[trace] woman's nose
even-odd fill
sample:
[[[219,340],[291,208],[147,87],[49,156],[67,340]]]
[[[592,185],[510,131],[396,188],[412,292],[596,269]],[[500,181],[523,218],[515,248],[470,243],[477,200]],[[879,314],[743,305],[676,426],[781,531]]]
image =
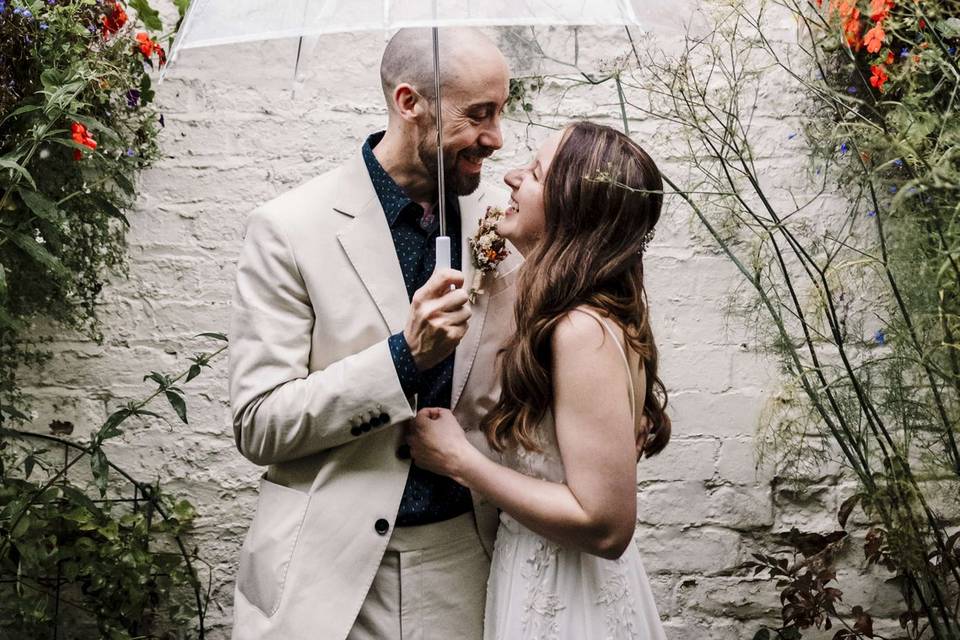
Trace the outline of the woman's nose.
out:
[[[509,171],[505,174],[504,181],[507,185],[514,189],[519,188],[521,180],[522,170],[520,169],[514,169]]]

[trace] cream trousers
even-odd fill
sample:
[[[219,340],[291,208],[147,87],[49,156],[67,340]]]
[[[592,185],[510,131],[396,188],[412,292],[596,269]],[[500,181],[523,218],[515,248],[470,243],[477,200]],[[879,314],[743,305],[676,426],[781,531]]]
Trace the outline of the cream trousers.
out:
[[[481,640],[486,590],[490,562],[480,543],[473,511],[450,520],[421,526],[395,528],[377,573],[347,640]]]

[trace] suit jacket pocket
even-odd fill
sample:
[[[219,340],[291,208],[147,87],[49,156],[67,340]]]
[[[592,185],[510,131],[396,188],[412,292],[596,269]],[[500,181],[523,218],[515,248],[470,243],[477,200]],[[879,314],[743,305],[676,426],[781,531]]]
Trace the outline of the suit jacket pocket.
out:
[[[257,510],[240,552],[240,562],[237,584],[238,589],[248,601],[268,617],[272,616],[278,609],[292,556],[298,540],[310,498],[308,494],[271,482],[264,475],[261,479]]]

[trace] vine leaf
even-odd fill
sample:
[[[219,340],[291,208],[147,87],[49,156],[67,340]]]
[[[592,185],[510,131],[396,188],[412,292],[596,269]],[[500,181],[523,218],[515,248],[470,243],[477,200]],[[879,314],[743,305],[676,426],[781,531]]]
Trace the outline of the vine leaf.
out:
[[[105,497],[109,475],[109,466],[105,453],[98,447],[91,451],[90,458],[91,470],[93,474],[95,483],[100,493],[101,497]]]
[[[20,248],[38,263],[45,267],[59,276],[64,277],[67,275],[67,271],[58,258],[50,253],[40,244],[33,238],[25,234],[17,232],[11,232],[7,236]]]
[[[154,31],[158,31],[162,30],[162,23],[158,12],[150,6],[147,0],[130,0],[128,5],[136,10],[138,17],[147,28]]]
[[[131,410],[124,408],[116,411],[109,416],[107,420],[101,428],[99,432],[99,440],[101,441],[119,436],[121,433],[118,426],[131,415]]]
[[[186,379],[187,383],[201,373],[201,367],[198,363],[190,366]]]
[[[27,180],[27,181],[33,189],[37,188],[34,180],[30,174],[23,166],[16,162],[8,159],[0,158],[0,168],[10,169],[18,173]]]
[[[226,342],[229,340],[226,335],[222,333],[214,332],[204,332],[199,334],[194,337],[207,337]]]
[[[849,517],[857,503],[865,496],[861,493],[857,493],[844,500],[840,507],[838,514],[838,521],[842,529],[845,528]]]
[[[37,191],[32,191],[21,189],[17,190],[23,201],[31,211],[39,217],[52,223],[58,223],[61,217],[56,204]]]
[[[182,396],[174,391],[168,390],[165,393],[168,400],[182,422],[188,423],[186,413],[186,405]]]

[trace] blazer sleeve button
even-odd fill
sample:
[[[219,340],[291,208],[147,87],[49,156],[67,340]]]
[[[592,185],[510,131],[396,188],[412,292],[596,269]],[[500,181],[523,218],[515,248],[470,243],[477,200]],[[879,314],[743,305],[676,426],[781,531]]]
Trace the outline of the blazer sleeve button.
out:
[[[359,436],[362,432],[361,428],[358,426],[353,426],[350,430],[351,435],[356,436],[354,437]]]
[[[385,425],[390,423],[390,417],[387,413],[383,412],[379,415],[380,424]]]
[[[376,520],[375,527],[375,531],[380,535],[384,535],[388,532],[389,528],[389,522],[385,519],[381,519]]]

